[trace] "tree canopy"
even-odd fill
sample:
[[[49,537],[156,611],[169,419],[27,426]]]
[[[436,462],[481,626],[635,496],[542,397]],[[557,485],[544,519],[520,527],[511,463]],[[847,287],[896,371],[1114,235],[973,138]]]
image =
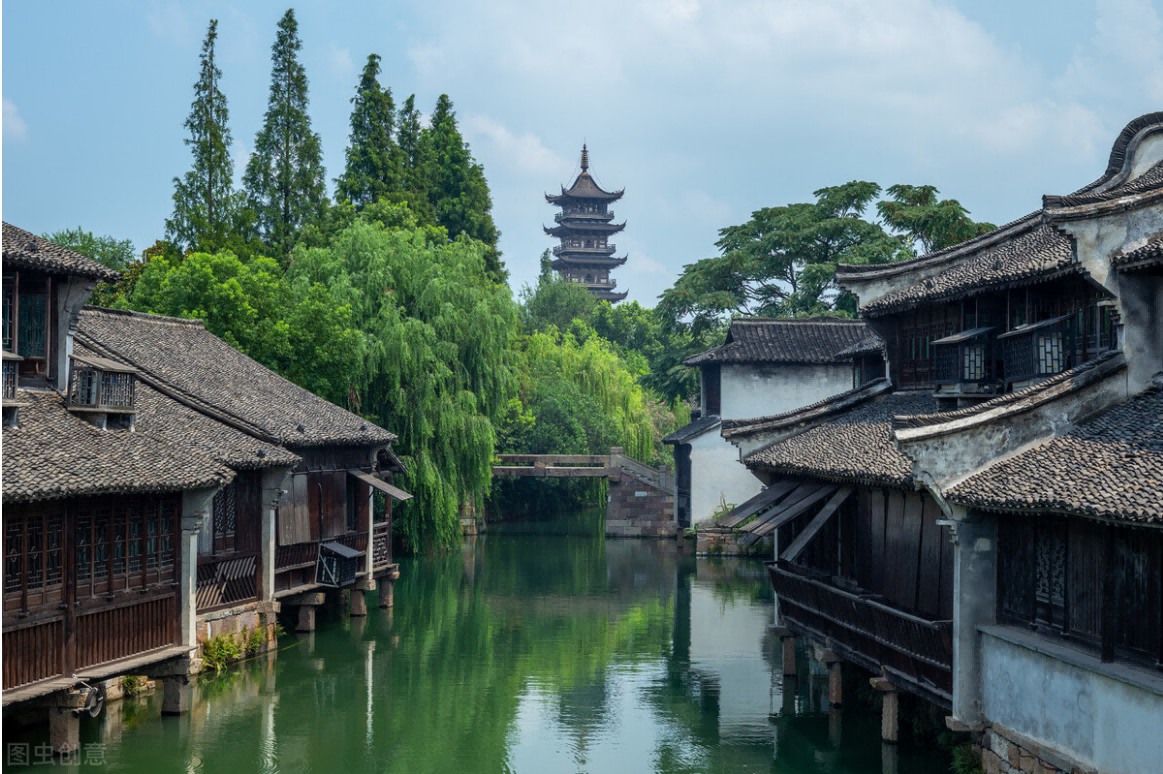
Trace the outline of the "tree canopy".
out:
[[[976,237],[996,228],[993,224],[984,222],[978,223],[970,219],[967,211],[956,199],[937,200],[938,189],[930,185],[917,186],[898,184],[889,187],[886,192],[893,198],[878,202],[877,211],[886,225],[908,238],[919,254],[942,249]]]
[[[344,173],[337,179],[336,199],[349,200],[357,210],[399,191],[401,184],[401,157],[394,138],[395,107],[390,88],[381,86],[378,80],[381,57],[376,54],[370,54],[362,72],[355,96],[351,100],[353,108],[350,120],[350,132]]]

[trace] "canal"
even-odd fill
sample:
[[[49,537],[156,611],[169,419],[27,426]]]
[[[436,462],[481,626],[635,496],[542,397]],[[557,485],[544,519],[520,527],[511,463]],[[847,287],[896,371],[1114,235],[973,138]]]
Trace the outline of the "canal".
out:
[[[825,674],[801,654],[800,678],[784,689],[778,653],[769,631],[774,604],[761,562],[681,556],[672,541],[609,540],[573,526],[526,529],[516,525],[470,540],[450,556],[403,560],[392,611],[372,607],[368,618],[329,617],[310,635],[285,635],[277,651],[199,681],[192,712],[184,717],[159,719],[160,696],[149,696],[112,703],[100,717],[83,720],[81,761],[111,772],[456,773],[541,772],[760,772],[844,774],[947,772],[950,758],[929,746],[884,746],[879,739],[879,714],[856,701],[842,711],[828,711]],[[46,730],[7,734],[6,743],[28,744],[31,767]]]

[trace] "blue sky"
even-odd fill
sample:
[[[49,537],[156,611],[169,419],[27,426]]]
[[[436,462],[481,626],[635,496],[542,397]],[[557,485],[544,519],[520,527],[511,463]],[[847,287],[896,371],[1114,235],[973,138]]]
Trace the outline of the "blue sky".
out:
[[[1115,134],[1134,116],[1163,108],[1163,0],[973,0],[590,0],[586,3],[428,0],[379,3],[314,1],[296,3],[315,128],[322,136],[329,179],[341,173],[351,95],[366,55],[377,52],[398,102],[412,92],[426,111],[443,91],[452,97],[465,136],[487,172],[513,292],[536,277],[539,253],[553,242],[540,231],[554,213],[541,196],[573,178],[583,138],[590,145],[592,170],[606,188],[627,188],[616,212],[629,223],[616,242],[631,260],[614,275],[631,297],[651,306],[684,265],[713,254],[718,228],[745,221],[753,209],[809,199],[816,188],[856,179],[934,185],[969,208],[974,217],[1001,223],[1034,210],[1044,193],[1067,193],[1099,177]],[[140,250],[160,237],[171,209],[172,179],[190,166],[182,124],[188,114],[200,45],[210,18],[218,18],[222,85],[230,104],[236,164],[240,173],[265,110],[271,43],[287,4],[108,0],[6,3],[3,8],[3,219],[37,233],[73,226],[132,240]]]

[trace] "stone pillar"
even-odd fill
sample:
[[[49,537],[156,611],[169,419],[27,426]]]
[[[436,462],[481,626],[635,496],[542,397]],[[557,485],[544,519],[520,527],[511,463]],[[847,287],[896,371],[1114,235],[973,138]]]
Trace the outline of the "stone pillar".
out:
[[[79,718],[75,709],[54,706],[49,709],[50,743],[53,753],[57,755],[68,755],[79,749]]]
[[[261,568],[259,599],[263,601],[273,601],[274,591],[277,545],[277,537],[276,530],[278,505],[291,474],[291,468],[275,468],[262,472],[262,517],[260,538]]]
[[[163,701],[161,711],[161,715],[179,715],[187,713],[190,709],[192,688],[187,675],[172,675],[163,678]]]
[[[899,739],[899,696],[895,687],[884,677],[875,677],[870,679],[871,686],[882,693],[882,724],[881,729],[882,741],[895,744]]]
[[[314,605],[303,604],[299,606],[299,614],[296,632],[311,632],[315,631],[316,621],[316,609]]]
[[[181,531],[179,539],[180,571],[179,588],[180,644],[192,647],[197,647],[197,615],[195,594],[196,590],[198,549],[198,535],[210,511],[210,506],[217,489],[198,489],[183,491],[182,504]]]
[[[796,638],[793,636],[786,636],[781,638],[782,648],[782,661],[783,673],[785,677],[795,677],[797,673],[796,660]]]
[[[362,589],[357,588],[353,588],[351,592],[351,597],[349,615],[353,617],[363,617],[367,616],[366,592]]]
[[[795,706],[797,687],[797,678],[794,676],[785,676],[782,683],[781,704],[781,712],[783,716],[791,717],[795,715]]]
[[[841,710],[838,706],[833,706],[829,711],[829,742],[832,747],[837,749],[841,746],[842,740],[842,720],[843,714]]]
[[[393,607],[394,601],[394,581],[399,578],[399,573],[398,569],[393,569],[389,574],[379,580],[380,593],[379,596],[379,605],[381,609],[389,609]]]
[[[838,707],[842,705],[842,662],[837,659],[828,663],[829,672],[828,695],[830,704],[834,707]]]
[[[981,647],[977,627],[996,623],[997,531],[996,517],[990,515],[966,514],[964,509],[954,506],[955,519],[951,524],[954,546],[953,682],[952,718],[972,727],[983,722],[983,684]]]

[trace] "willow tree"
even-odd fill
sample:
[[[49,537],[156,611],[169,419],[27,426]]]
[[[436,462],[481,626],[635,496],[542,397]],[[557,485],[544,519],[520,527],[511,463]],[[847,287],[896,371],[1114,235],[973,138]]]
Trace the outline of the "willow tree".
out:
[[[215,48],[217,33],[217,20],[211,20],[200,55],[200,73],[194,88],[195,97],[184,125],[190,135],[184,141],[193,155],[193,165],[183,178],[174,177],[173,214],[165,221],[166,239],[187,250],[217,251],[226,244],[228,233],[235,224],[237,197],[233,189],[234,167],[230,152],[232,142],[227,101],[219,86],[222,74],[216,63]]]
[[[414,222],[394,229],[362,216],[324,248],[299,248],[292,257],[290,278],[327,284],[337,302],[350,307],[366,338],[364,370],[356,387],[357,410],[400,435],[399,447],[407,466],[406,483],[416,497],[402,508],[397,524],[415,547],[452,544],[458,537],[460,512],[468,505],[481,507],[489,490],[495,437],[493,427],[516,390],[510,346],[517,327],[517,309],[506,286],[494,283],[486,273],[484,244],[464,238],[450,243],[442,230],[434,240],[432,229],[414,227]]]

